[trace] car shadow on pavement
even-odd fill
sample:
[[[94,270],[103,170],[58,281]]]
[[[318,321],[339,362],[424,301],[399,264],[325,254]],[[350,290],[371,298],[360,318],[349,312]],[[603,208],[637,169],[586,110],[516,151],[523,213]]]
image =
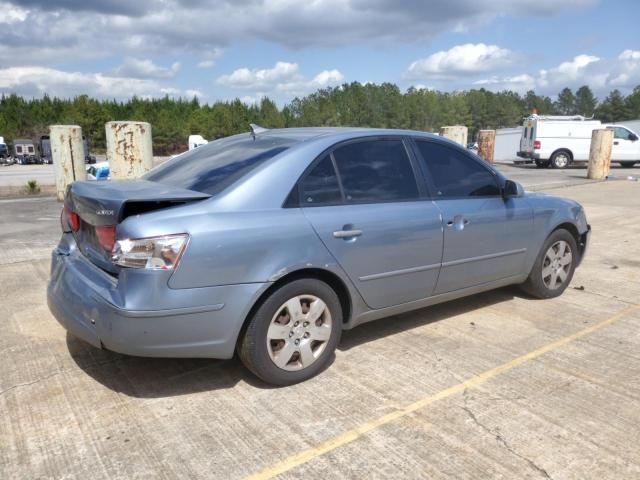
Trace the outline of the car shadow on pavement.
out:
[[[269,385],[258,379],[245,368],[237,357],[229,360],[198,359],[149,358],[129,356],[105,350],[100,350],[67,333],[66,341],[69,353],[79,368],[95,380],[111,390],[136,398],[157,398],[177,396],[232,388],[240,382],[246,383],[256,388],[263,389],[278,388]],[[472,296],[368,323],[343,333],[341,342],[338,348],[341,352],[366,343],[481,308],[510,300],[519,293],[515,288],[508,287]],[[327,367],[329,369],[335,358],[335,354]]]
[[[258,379],[245,369],[237,357],[227,360],[202,359],[158,358],[135,357],[105,350],[100,350],[67,333],[67,343],[68,351],[78,367],[99,383],[112,390],[132,397],[143,398],[160,398],[232,388],[241,381],[262,389],[273,388]]]
[[[514,286],[510,286],[458,299],[417,310],[363,324],[351,330],[344,331],[338,350],[345,351],[372,341],[420,327],[481,308],[512,300],[515,296],[528,298]]]

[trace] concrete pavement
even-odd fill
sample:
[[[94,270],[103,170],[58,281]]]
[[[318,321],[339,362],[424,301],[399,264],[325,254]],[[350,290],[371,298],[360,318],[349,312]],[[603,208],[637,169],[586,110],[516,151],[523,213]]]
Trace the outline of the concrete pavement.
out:
[[[551,193],[577,199],[584,204],[593,232],[589,253],[563,297],[545,301],[530,300],[511,287],[367,324],[345,334],[331,368],[315,379],[286,389],[268,388],[249,375],[238,361],[143,359],[97,350],[66,334],[49,313],[45,301],[49,251],[59,238],[59,205],[52,199],[0,201],[0,246],[4,253],[0,265],[0,478],[246,478],[399,478],[542,478],[565,479],[640,478],[640,298],[639,234],[640,183],[620,180],[553,189]],[[560,186],[546,176],[546,188]],[[522,173],[534,185],[534,173]]]

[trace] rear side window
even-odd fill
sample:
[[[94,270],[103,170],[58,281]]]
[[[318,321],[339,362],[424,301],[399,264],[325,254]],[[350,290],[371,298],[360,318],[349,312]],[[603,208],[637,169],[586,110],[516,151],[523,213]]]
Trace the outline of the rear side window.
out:
[[[523,137],[525,139],[527,139],[529,131],[529,128],[527,127],[525,127]]]
[[[534,129],[533,125],[530,129],[529,138],[529,140],[532,140],[533,138],[534,133]]]
[[[301,183],[301,192],[304,205],[311,205],[338,203],[342,201],[342,197],[337,175],[330,156],[326,154],[315,166],[304,179]]]
[[[416,181],[407,152],[401,139],[386,139],[382,140],[369,140],[352,143],[336,148],[333,153],[344,193],[346,203],[371,202],[381,202],[414,199],[418,198],[418,190]]]
[[[421,159],[435,186],[437,198],[460,198],[480,196],[499,196],[500,192],[496,179],[492,172],[465,154],[447,146],[435,142],[415,141],[422,158]]]
[[[260,135],[253,139],[249,134],[245,134],[226,138],[212,142],[185,153],[155,168],[145,175],[142,179],[214,195],[231,185],[261,164],[286,150],[297,141],[287,138],[274,137],[269,135]]]

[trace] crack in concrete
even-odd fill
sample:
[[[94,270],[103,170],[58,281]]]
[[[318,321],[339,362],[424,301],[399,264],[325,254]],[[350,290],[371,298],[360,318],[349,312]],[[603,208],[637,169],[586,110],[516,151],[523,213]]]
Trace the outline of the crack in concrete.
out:
[[[81,366],[76,370],[71,368],[59,370],[48,375],[37,379],[32,381],[13,385],[3,390],[0,390],[0,396],[4,395],[10,391],[20,388],[26,387],[37,384],[59,375],[70,372],[76,374],[83,371],[89,370],[107,365],[114,364],[122,360],[123,359],[115,359],[110,361],[102,362],[96,362],[92,364]]]
[[[516,451],[507,441],[500,432],[495,432],[481,422],[480,421],[468,405],[468,389],[463,390],[464,406],[461,407],[478,427],[495,438],[505,449],[513,455],[528,463],[531,468],[532,468],[542,475],[545,479],[554,480],[547,471],[547,470],[537,464],[532,460]]]

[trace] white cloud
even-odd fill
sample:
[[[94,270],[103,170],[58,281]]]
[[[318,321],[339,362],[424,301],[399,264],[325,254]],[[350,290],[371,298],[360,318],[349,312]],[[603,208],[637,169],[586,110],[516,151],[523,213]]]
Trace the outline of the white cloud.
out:
[[[187,98],[191,98],[196,97],[200,99],[205,97],[206,95],[202,92],[200,90],[194,89],[186,89],[184,93]]]
[[[115,69],[114,73],[116,76],[120,76],[145,79],[152,79],[173,78],[180,71],[180,63],[178,62],[173,63],[170,67],[163,67],[156,64],[151,60],[147,59],[140,59],[129,57],[125,58],[124,63]]]
[[[204,60],[197,63],[197,65],[198,68],[204,68],[202,69],[213,68],[215,65],[215,61],[213,60]]]
[[[44,65],[59,63],[60,58],[87,59],[104,58],[116,52],[136,57],[186,53],[199,56],[202,62],[212,62],[207,53],[234,43],[258,40],[296,48],[308,46],[340,46],[355,42],[387,46],[391,43],[428,40],[443,32],[469,29],[480,23],[485,23],[500,15],[525,16],[529,15],[546,16],[566,11],[573,12],[593,4],[595,0],[451,0],[445,2],[419,2],[415,0],[315,0],[307,3],[294,0],[149,0],[142,2],[122,0],[0,0],[0,8],[3,28],[0,46],[0,64],[14,64],[26,58]],[[29,29],[23,27],[28,16]]]
[[[531,89],[535,90],[539,93],[554,95],[563,87],[577,88],[582,85],[589,85],[593,90],[605,94],[613,88],[622,88],[631,89],[640,83],[640,50],[626,50],[613,59],[604,59],[592,55],[582,54],[549,69],[544,69],[532,74],[526,73],[508,76],[493,76],[476,81],[472,84],[496,90],[508,89],[520,92],[524,92]]]
[[[168,86],[162,86],[155,80],[106,75],[101,73],[92,73],[70,72],[45,67],[30,66],[26,67],[13,67],[0,69],[0,92],[7,93],[14,92],[28,97],[46,94],[66,98],[84,94],[99,98],[129,98],[134,95],[146,98],[168,95],[173,96],[184,96],[181,90]]]
[[[338,84],[344,80],[344,75],[336,69],[322,71],[310,79],[301,74],[297,63],[279,61],[272,68],[260,69],[239,68],[230,74],[224,75],[218,78],[217,83],[234,89],[257,90],[263,96],[273,92],[285,94],[289,97],[309,93],[320,88]],[[248,102],[254,102],[258,95],[243,97]]]
[[[283,81],[291,80],[297,76],[299,67],[297,63],[282,62],[278,61],[273,68],[263,69],[257,69],[241,68],[234,71],[230,74],[219,77],[217,83],[234,88],[242,88],[253,89],[276,84]]]
[[[570,61],[563,62],[556,67],[549,70],[541,70],[537,82],[542,87],[559,82],[572,83],[583,78],[590,65],[602,61],[599,57],[583,54],[575,57]]]
[[[487,45],[483,43],[473,44],[469,43],[455,46],[445,51],[439,51],[425,58],[417,60],[411,63],[406,73],[406,77],[410,79],[441,78],[439,79],[453,78],[462,74],[475,74],[500,70],[512,64],[516,57],[514,53],[508,49],[493,45]]]
[[[4,24],[9,25],[17,23],[23,23],[29,15],[29,10],[11,4],[6,2],[0,2],[0,25]]]
[[[341,72],[336,69],[331,70],[325,70],[316,75],[311,82],[321,87],[342,82],[344,80],[344,76]]]
[[[222,56],[223,52],[223,48],[213,48],[208,52],[204,55],[204,59],[197,63],[197,67],[205,69],[213,68],[216,64],[216,60]]]

